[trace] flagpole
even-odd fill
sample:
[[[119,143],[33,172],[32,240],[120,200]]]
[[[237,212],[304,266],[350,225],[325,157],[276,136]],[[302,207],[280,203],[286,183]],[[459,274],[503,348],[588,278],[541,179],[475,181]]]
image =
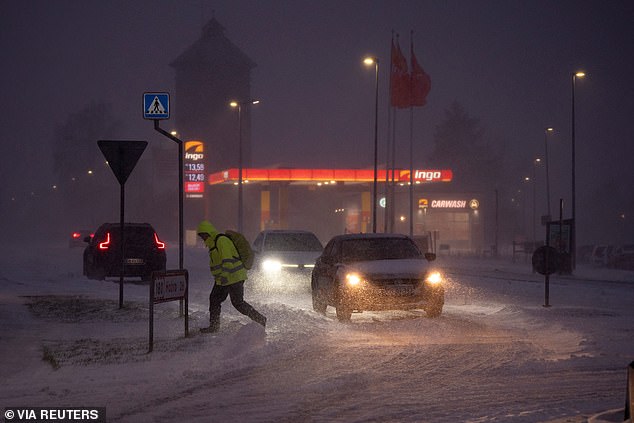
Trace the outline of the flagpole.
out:
[[[392,111],[390,106],[392,94],[392,84],[391,77],[393,70],[392,55],[391,51],[390,60],[390,65],[389,92],[387,98],[388,113],[387,136],[386,151],[385,174],[386,172],[385,181],[384,194],[385,198],[384,217],[384,233],[388,233],[389,212],[392,206],[392,204],[389,193],[390,193],[389,177],[390,159],[391,161],[390,152],[390,138],[392,118],[391,113]],[[391,46],[393,46],[394,32],[392,29],[392,37]]]
[[[410,174],[409,197],[409,236],[412,237],[413,235],[413,188],[414,184],[413,161],[413,91],[412,93],[413,85],[413,69],[410,73],[410,82],[409,86],[410,102],[410,149],[409,153],[410,159],[410,164],[409,168]],[[413,30],[410,33],[410,56],[413,49]]]
[[[396,187],[394,179],[394,175],[396,172],[396,108],[390,107],[392,114],[392,177],[390,183],[390,202],[392,203],[392,207],[390,209],[390,233],[394,233],[394,217],[396,214],[396,197],[395,193]]]
[[[392,206],[390,216],[390,222],[391,232],[395,232],[396,220],[396,179],[396,139],[397,115],[397,109],[402,107],[402,86],[397,91],[395,86],[393,89],[393,93],[397,98],[394,104],[394,98],[392,98],[392,117],[393,121],[392,132],[392,137],[393,141],[392,146],[392,169],[391,192]],[[402,56],[399,43],[399,34],[396,32],[396,39],[397,51],[400,59]],[[399,84],[403,83],[399,80]]]
[[[388,217],[389,211],[392,206],[391,202],[389,199],[390,186],[389,188],[390,171],[389,173],[391,159],[390,155],[391,151],[391,141],[390,137],[392,120],[391,113],[391,108],[389,104],[389,95],[388,98],[388,122],[387,126],[388,128],[386,148],[385,176],[384,199],[385,197],[384,218],[384,228],[383,232],[388,234]]]
[[[409,195],[409,234],[411,238],[413,235],[413,195],[414,177],[413,164],[413,106],[410,106],[410,147],[409,151],[410,159],[409,170],[410,174]]]

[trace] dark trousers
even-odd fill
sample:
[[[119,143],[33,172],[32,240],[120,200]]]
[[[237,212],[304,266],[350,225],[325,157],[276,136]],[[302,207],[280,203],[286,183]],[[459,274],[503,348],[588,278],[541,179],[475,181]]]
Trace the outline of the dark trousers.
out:
[[[225,286],[214,284],[214,285],[209,297],[210,327],[217,329],[219,326],[220,320],[221,306],[222,302],[226,300],[227,296],[230,296],[230,301],[236,310],[252,319],[254,321],[264,326],[267,318],[260,313],[244,300],[244,281]]]

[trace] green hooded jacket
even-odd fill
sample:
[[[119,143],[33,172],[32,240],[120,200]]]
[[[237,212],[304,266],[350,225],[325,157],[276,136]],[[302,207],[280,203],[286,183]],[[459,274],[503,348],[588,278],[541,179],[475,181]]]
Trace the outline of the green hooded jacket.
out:
[[[221,236],[216,239],[219,233],[215,227],[208,221],[203,221],[198,225],[197,232],[199,234],[204,233],[210,235],[204,243],[209,250],[210,264],[210,269],[216,284],[225,286],[233,284],[247,279],[247,272],[231,239],[226,236]]]

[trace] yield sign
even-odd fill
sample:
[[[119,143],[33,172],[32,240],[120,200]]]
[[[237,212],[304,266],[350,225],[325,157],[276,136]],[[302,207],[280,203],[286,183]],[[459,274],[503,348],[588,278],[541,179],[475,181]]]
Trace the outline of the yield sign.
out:
[[[97,142],[99,147],[120,184],[124,185],[135,166],[141,156],[147,145],[147,141],[123,141],[101,140]]]

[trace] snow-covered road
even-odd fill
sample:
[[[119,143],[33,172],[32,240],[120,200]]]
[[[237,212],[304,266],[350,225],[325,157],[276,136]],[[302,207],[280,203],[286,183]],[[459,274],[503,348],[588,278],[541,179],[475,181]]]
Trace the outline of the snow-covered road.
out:
[[[589,415],[624,406],[626,365],[634,359],[634,272],[602,273],[580,269],[576,278],[552,278],[550,296],[553,307],[543,308],[543,280],[524,265],[512,265],[504,261],[461,259],[439,259],[448,272],[447,302],[441,318],[427,319],[422,311],[354,314],[349,324],[339,324],[331,308],[325,317],[313,312],[308,290],[291,293],[257,292],[247,286],[247,299],[268,317],[266,333],[224,303],[222,329],[218,335],[200,335],[196,328],[206,325],[209,278],[204,249],[187,250],[185,264],[190,272],[190,338],[183,338],[183,320],[177,316],[177,303],[160,304],[155,311],[155,352],[147,354],[148,326],[148,286],[129,282],[125,287],[125,308],[118,310],[118,283],[90,281],[81,276],[81,251],[49,247],[3,250],[0,295],[1,336],[0,405],[106,407],[109,422],[181,421],[196,422],[337,422],[549,421],[565,417],[569,421],[584,421]]]

